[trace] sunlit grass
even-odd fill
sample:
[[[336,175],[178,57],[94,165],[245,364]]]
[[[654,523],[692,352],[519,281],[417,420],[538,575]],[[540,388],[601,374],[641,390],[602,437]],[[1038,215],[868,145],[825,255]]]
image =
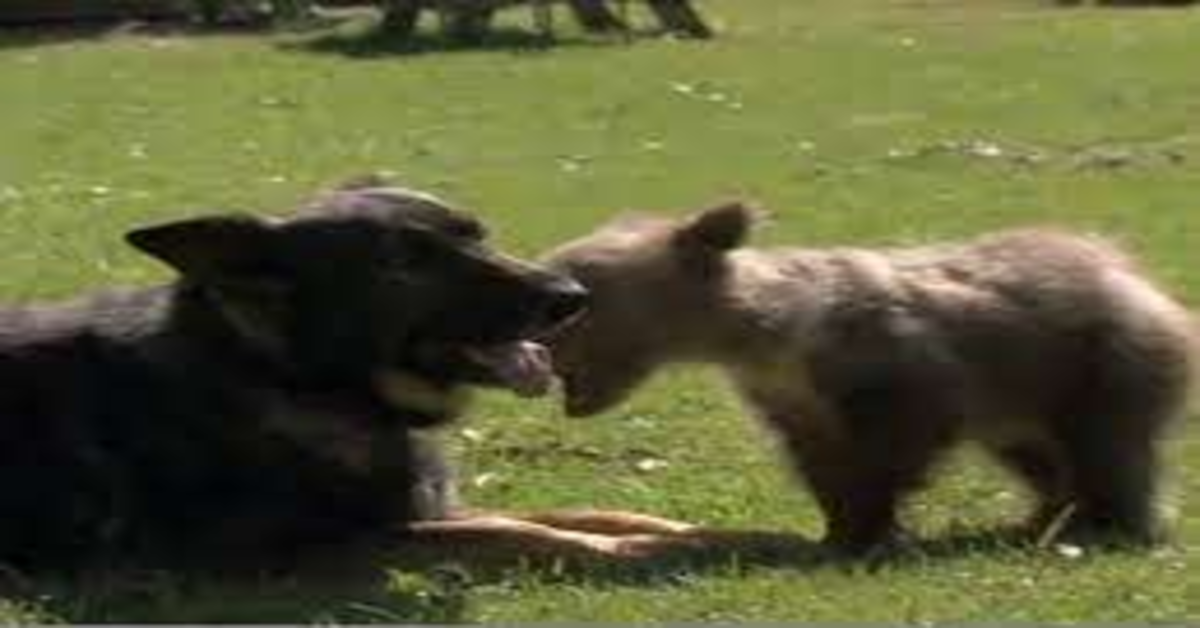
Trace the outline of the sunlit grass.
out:
[[[1184,10],[1055,10],[1035,1],[712,0],[703,4],[725,33],[710,43],[593,41],[568,32],[561,47],[411,53],[342,45],[358,27],[324,35],[177,37],[125,36],[41,44],[0,34],[0,291],[8,301],[60,297],[102,285],[158,281],[163,272],[120,245],[122,231],[143,222],[216,208],[277,210],[321,184],[367,170],[389,170],[412,185],[437,190],[486,216],[504,247],[529,256],[629,208],[679,211],[732,195],[755,198],[775,213],[759,240],[812,245],[923,242],[1036,221],[1101,231],[1126,242],[1187,300],[1200,304],[1200,12]],[[850,569],[720,568],[636,581],[528,572],[475,579],[451,591],[436,575],[399,571],[390,585],[180,583],[168,576],[146,582],[43,586],[0,605],[0,620],[371,622],[475,620],[1200,620],[1200,505],[1200,444],[1193,424],[1172,448],[1174,491],[1181,496],[1177,543],[1155,554],[1065,556],[1014,549],[967,550],[871,571]],[[469,499],[482,507],[539,508],[591,505],[630,508],[719,525],[821,531],[814,507],[776,462],[767,439],[710,372],[680,371],[662,377],[617,413],[587,422],[568,422],[552,406],[489,395],[475,410],[470,437],[450,431]],[[1024,503],[1014,485],[967,453],[910,512],[924,536],[997,525],[1019,518]],[[667,466],[647,473],[644,459],[664,460]]]

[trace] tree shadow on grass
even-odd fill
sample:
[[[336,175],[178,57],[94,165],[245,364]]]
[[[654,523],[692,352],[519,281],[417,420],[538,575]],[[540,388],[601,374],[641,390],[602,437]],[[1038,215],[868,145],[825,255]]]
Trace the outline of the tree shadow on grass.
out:
[[[614,560],[545,558],[511,555],[467,555],[453,547],[369,543],[332,551],[285,575],[238,576],[168,572],[128,572],[89,575],[75,580],[24,581],[1,595],[22,613],[22,622],[57,620],[75,623],[299,623],[450,623],[472,621],[478,586],[534,584],[613,585],[640,588],[684,586],[706,576],[732,577],[763,569],[803,574],[822,569],[845,569],[869,577],[880,568],[892,571],[958,558],[1042,551],[1005,531],[966,531],[908,543],[902,549],[874,558],[847,559],[802,536],[782,532],[713,530],[699,543],[682,542],[661,547],[647,558]]]
[[[629,34],[625,36],[592,37],[558,34],[547,36],[515,26],[495,26],[476,41],[460,41],[439,32],[422,30],[409,37],[399,37],[369,25],[358,28],[345,27],[369,23],[369,19],[356,12],[323,14],[296,24],[276,26],[266,19],[211,26],[207,26],[180,19],[145,20],[101,20],[0,26],[0,50],[41,47],[127,36],[196,39],[215,36],[277,37],[274,42],[285,50],[341,56],[352,59],[368,59],[395,56],[415,56],[427,54],[469,52],[536,53],[568,48],[597,48],[619,46],[636,36],[652,36],[652,33]]]
[[[567,48],[596,48],[612,46],[621,42],[619,38],[612,39],[548,36],[515,27],[494,27],[475,41],[460,41],[446,35],[434,32],[420,31],[408,37],[398,37],[378,28],[371,27],[355,32],[331,31],[321,35],[280,43],[286,49],[312,53],[337,55],[353,59],[371,59],[396,56],[417,56],[429,54],[474,52],[535,53]]]
[[[239,35],[261,37],[286,33],[301,34],[329,30],[344,23],[347,18],[336,15],[314,17],[301,22],[284,26],[275,25],[265,18],[214,25],[201,25],[183,18],[170,18],[139,20],[115,19],[103,19],[8,25],[0,26],[0,50],[43,47],[127,36],[135,37],[196,38]]]
[[[121,23],[109,21],[89,21],[87,22],[6,26],[0,29],[0,50],[9,49],[31,48],[72,43],[80,41],[93,40],[104,38],[121,29]]]

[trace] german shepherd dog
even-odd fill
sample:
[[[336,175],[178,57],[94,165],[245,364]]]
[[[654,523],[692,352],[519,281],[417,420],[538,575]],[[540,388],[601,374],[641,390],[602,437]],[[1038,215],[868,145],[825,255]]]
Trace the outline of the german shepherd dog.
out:
[[[507,544],[516,550],[618,555],[620,538],[552,527],[618,532],[675,531],[675,523],[620,513],[550,513],[522,521],[502,516],[470,516],[454,501],[451,477],[437,445],[422,432],[462,413],[470,386],[498,386],[535,396],[551,385],[550,365],[537,337],[581,312],[588,296],[576,282],[488,249],[482,224],[426,194],[366,182],[323,193],[288,218],[207,215],[135,230],[125,238],[134,247],[175,269],[179,280],[156,287],[105,292],[73,303],[0,309],[0,562],[21,570],[61,570],[116,564],[206,566],[228,560],[256,567],[279,565],[307,550],[383,534],[405,533],[406,538]]]

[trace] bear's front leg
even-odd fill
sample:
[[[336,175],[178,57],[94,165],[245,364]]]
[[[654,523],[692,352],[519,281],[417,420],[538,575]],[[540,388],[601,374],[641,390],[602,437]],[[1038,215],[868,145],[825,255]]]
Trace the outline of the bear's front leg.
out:
[[[785,441],[798,471],[809,486],[826,518],[826,544],[838,550],[856,556],[894,544],[902,535],[898,512],[905,497],[923,484],[926,474],[939,455],[953,442],[957,421],[943,404],[930,404],[932,396],[888,387],[857,388],[852,394],[835,396],[823,418],[814,417],[810,424],[820,427],[809,430],[804,420],[774,421],[785,426]]]

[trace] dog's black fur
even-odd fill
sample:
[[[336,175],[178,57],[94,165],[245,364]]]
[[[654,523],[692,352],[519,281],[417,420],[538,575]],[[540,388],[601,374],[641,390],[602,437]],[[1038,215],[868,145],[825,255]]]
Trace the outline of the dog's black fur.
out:
[[[500,383],[491,371],[468,357],[467,348],[501,346],[539,333],[580,309],[585,294],[577,284],[487,249],[480,223],[425,195],[392,188],[363,186],[326,192],[287,220],[228,215],[207,216],[133,231],[127,241],[179,271],[180,279],[170,285],[102,294],[77,303],[0,309],[0,562],[21,569],[68,568],[123,562],[198,566],[228,560],[266,566],[316,547],[443,516],[452,508],[450,480],[437,447],[418,430],[453,418],[463,385]]]

